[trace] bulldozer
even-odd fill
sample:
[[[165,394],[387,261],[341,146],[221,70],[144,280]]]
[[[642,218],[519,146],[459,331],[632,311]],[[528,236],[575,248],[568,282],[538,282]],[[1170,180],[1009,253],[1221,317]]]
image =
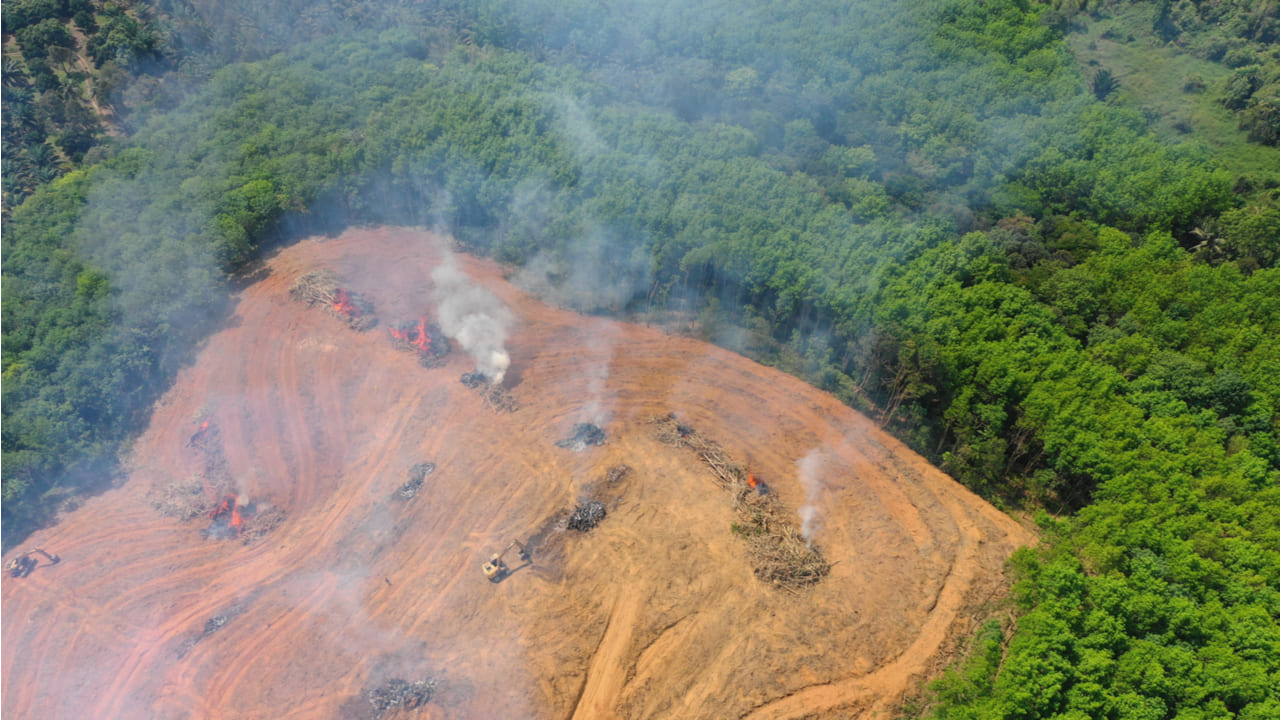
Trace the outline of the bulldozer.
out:
[[[22,578],[28,576],[38,565],[38,561],[32,556],[36,554],[42,555],[48,560],[47,565],[54,565],[60,562],[60,556],[52,555],[40,548],[36,548],[30,551],[20,554],[9,561],[5,566],[5,570],[14,578]]]
[[[531,556],[525,545],[518,540],[514,540],[499,553],[493,555],[490,560],[482,564],[482,570],[486,578],[493,583],[499,583],[513,571],[504,561],[503,557],[514,547],[518,547],[520,560],[526,563],[531,562]]]

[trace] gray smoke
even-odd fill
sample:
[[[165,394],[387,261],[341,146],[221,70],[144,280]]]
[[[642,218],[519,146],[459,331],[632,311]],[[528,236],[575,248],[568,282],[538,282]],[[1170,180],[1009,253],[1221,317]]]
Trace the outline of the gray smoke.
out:
[[[821,527],[821,511],[817,504],[824,485],[823,477],[823,467],[826,462],[826,456],[820,448],[811,451],[797,463],[798,478],[805,492],[806,502],[798,511],[801,521],[801,534],[807,543],[811,543],[814,532]]]
[[[458,268],[452,256],[448,254],[444,263],[432,271],[433,297],[438,307],[440,326],[445,335],[457,341],[475,360],[477,369],[495,384],[501,384],[511,362],[505,347],[507,332],[513,318],[510,310],[499,298],[489,291],[472,283],[469,277]]]

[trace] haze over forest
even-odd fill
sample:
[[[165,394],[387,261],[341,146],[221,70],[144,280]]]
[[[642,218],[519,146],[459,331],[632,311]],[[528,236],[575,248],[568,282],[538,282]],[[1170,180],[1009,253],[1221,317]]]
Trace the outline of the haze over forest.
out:
[[[5,551],[120,477],[121,459],[178,371],[227,319],[236,292],[254,280],[265,255],[302,237],[375,224],[424,226],[456,237],[460,249],[508,264],[520,286],[570,310],[677,327],[806,380],[874,419],[968,488],[1040,528],[1041,543],[1013,557],[1014,595],[967,644],[955,666],[900,710],[908,718],[1280,718],[1280,204],[1280,7],[1275,0],[702,0],[696,3],[475,0],[334,1],[14,0],[3,5],[3,522]]]

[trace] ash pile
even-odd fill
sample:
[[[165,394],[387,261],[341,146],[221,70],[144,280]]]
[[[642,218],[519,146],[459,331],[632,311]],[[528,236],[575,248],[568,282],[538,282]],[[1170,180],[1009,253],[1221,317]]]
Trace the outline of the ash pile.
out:
[[[556,446],[583,453],[589,446],[601,446],[605,444],[606,436],[602,429],[592,423],[578,423],[573,426],[571,437],[556,442]]]
[[[415,709],[429,702],[436,689],[438,682],[433,678],[428,678],[411,683],[399,678],[393,678],[373,688],[366,690],[364,694],[374,711],[373,718],[382,718],[386,713],[402,709]]]
[[[583,532],[587,532],[594,528],[603,520],[607,513],[605,504],[597,500],[587,500],[576,507],[569,516],[567,528]]]
[[[331,270],[317,270],[301,276],[290,288],[290,297],[294,300],[310,306],[318,305],[335,317],[343,321],[354,330],[365,331],[377,325],[377,320],[372,303],[359,294],[341,286],[340,278]]]
[[[409,500],[415,497],[420,491],[424,484],[425,478],[433,472],[436,467],[434,463],[427,462],[415,464],[410,470],[409,479],[399,487],[395,494],[396,498],[403,500]]]
[[[442,366],[451,349],[450,342],[438,326],[427,322],[424,317],[415,322],[407,322],[388,328],[394,346],[398,349],[415,353],[421,365],[427,368],[434,368]]]
[[[492,410],[513,413],[519,409],[519,404],[513,396],[479,370],[462,374],[460,381],[463,385],[478,392]]]

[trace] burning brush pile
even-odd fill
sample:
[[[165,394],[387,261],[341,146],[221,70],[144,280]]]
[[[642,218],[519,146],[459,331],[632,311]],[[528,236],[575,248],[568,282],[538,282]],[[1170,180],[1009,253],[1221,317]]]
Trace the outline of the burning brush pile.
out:
[[[283,522],[285,515],[283,511],[276,507],[245,501],[235,495],[228,495],[208,513],[210,524],[202,533],[207,539],[239,539],[243,544],[248,544],[264,536]]]
[[[421,318],[416,322],[407,322],[388,329],[393,345],[399,349],[416,353],[422,367],[433,368],[442,366],[450,350],[449,341],[437,325],[428,323],[426,318]]]
[[[477,371],[462,374],[460,380],[463,385],[477,391],[489,406],[496,411],[515,413],[519,408],[519,404],[513,396],[501,387],[499,383],[493,381],[484,373]]]
[[[792,592],[818,582],[830,572],[830,566],[817,547],[808,542],[790,520],[791,515],[765,484],[732,459],[719,444],[701,435],[689,426],[678,423],[673,414],[649,419],[655,427],[655,438],[669,446],[690,448],[715,475],[717,484],[731,493],[739,520],[732,525],[733,532],[744,538],[748,544],[750,561],[755,575],[760,579]]]
[[[282,523],[286,514],[278,508],[264,504],[250,502],[240,497],[234,490],[237,485],[233,480],[224,455],[218,426],[206,418],[188,441],[187,446],[196,452],[203,467],[186,481],[174,482],[163,488],[151,493],[149,498],[153,507],[163,515],[176,518],[184,522],[203,517],[208,518],[209,524],[201,533],[208,539],[238,539],[247,544],[265,535]]]
[[[571,437],[556,442],[556,446],[579,452],[584,452],[588,446],[602,446],[606,441],[606,435],[602,429],[592,423],[578,423],[574,425]]]
[[[353,330],[362,331],[370,329],[378,323],[372,304],[357,293],[341,287],[338,276],[330,270],[318,270],[303,275],[290,287],[290,297],[294,300],[311,306],[318,305],[331,314],[347,323]]]

